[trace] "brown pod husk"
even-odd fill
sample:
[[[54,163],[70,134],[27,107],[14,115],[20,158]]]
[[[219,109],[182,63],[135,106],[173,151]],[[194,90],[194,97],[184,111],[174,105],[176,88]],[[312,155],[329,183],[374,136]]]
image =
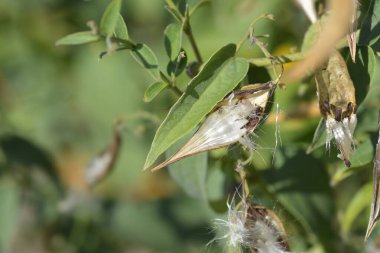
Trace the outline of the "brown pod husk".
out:
[[[264,227],[268,229],[267,233],[273,235],[270,237],[265,235],[265,231],[260,231],[264,236],[259,239],[263,240],[267,245],[269,241],[273,241],[269,244],[276,245],[276,247],[284,252],[289,252],[290,248],[288,242],[286,238],[286,232],[283,224],[281,220],[273,211],[262,206],[254,206],[250,205],[248,209],[248,219],[252,221],[256,222],[256,226],[260,226],[259,223],[265,223]],[[254,252],[258,252],[258,245],[250,249]],[[268,237],[266,242],[265,241],[265,237]],[[261,242],[259,240],[258,244]]]
[[[354,149],[353,134],[356,124],[356,110],[357,108],[355,96],[355,90],[354,85],[350,77],[345,60],[343,58],[338,51],[335,50],[330,56],[327,62],[322,67],[316,71],[315,76],[317,86],[319,101],[319,106],[322,116],[326,119],[327,139],[326,146],[329,147],[331,139],[334,138],[340,152],[339,156],[345,163],[347,167],[350,167],[350,156]]]

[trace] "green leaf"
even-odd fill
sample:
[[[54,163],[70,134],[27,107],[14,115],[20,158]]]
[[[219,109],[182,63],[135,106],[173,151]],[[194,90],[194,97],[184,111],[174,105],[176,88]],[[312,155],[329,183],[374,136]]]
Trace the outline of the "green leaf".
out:
[[[230,91],[234,89],[247,73],[249,65],[245,59],[237,58],[233,58],[236,50],[236,45],[230,44],[219,50],[211,57],[197,76],[190,81],[185,92],[171,109],[163,122],[157,131],[148,154],[144,168],[150,167],[161,154],[182,137],[188,133],[214,108],[216,104],[224,98]]]
[[[167,26],[164,32],[165,38],[164,37],[165,50],[171,61],[176,61],[182,46],[182,28],[179,24],[175,23],[172,23]]]
[[[107,36],[112,36],[114,33],[119,19],[121,4],[121,0],[112,0],[107,7],[101,19],[100,26],[100,31],[106,35]]]
[[[156,56],[152,50],[146,45],[144,44],[137,44],[131,51],[131,53],[135,60],[148,71],[153,78],[157,81],[161,80],[160,73],[158,65],[158,61]]]
[[[354,63],[350,60],[348,60],[349,54],[349,49],[347,48],[343,49],[343,54],[347,60],[346,62],[349,73],[355,87],[356,99],[359,106],[364,100],[367,95],[370,88],[370,85],[373,79],[375,71],[376,57],[371,47],[365,46],[359,46],[357,48],[356,63]]]
[[[314,45],[319,35],[320,23],[319,21],[315,23],[311,25],[310,25],[306,33],[305,34],[301,48],[301,50],[302,52],[307,51]]]
[[[129,40],[129,35],[128,31],[127,26],[122,16],[119,13],[117,20],[115,30],[115,36],[120,39],[127,40]]]
[[[201,0],[193,7],[192,7],[189,13],[190,16],[192,16],[196,11],[202,7],[211,3],[211,1],[209,0]]]
[[[348,235],[354,222],[358,217],[360,213],[368,207],[370,206],[372,194],[372,183],[368,183],[362,187],[353,197],[346,210],[342,219],[342,228],[344,235]]]
[[[155,82],[149,86],[146,90],[144,94],[144,100],[145,102],[149,102],[153,100],[161,91],[165,89],[168,85],[167,83],[162,81],[157,81],[159,82]]]
[[[321,161],[305,154],[303,150],[289,146],[278,152],[275,161],[275,168],[265,170],[261,172],[270,192],[275,193],[275,201],[280,203],[306,230],[313,233],[323,245],[326,252],[334,252],[334,243],[337,239],[334,230],[335,208],[333,193],[330,186],[329,176]]]
[[[205,201],[207,199],[206,188],[207,162],[207,153],[203,153],[191,156],[190,156],[168,166],[168,169],[171,176],[184,191],[191,197]],[[166,151],[168,159],[171,156],[182,147],[195,131],[192,131],[188,138],[184,138],[179,141]]]
[[[379,17],[380,9],[380,2],[376,0],[372,0],[367,11],[367,13],[362,23],[360,31],[359,42],[360,45],[370,45],[377,41],[379,39],[380,35],[380,15]]]
[[[313,139],[306,152],[308,154],[312,153],[314,150],[326,144],[326,123],[325,119],[321,118],[317,127],[314,133]]]
[[[56,41],[55,45],[77,45],[84,44],[97,41],[100,39],[100,36],[95,34],[94,35],[92,31],[82,31],[84,32],[79,32],[67,35],[57,41]]]

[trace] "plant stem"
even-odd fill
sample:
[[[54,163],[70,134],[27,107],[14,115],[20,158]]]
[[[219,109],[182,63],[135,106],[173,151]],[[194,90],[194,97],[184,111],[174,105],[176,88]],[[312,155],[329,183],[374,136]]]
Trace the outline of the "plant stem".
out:
[[[256,66],[261,67],[268,66],[272,65],[277,62],[280,63],[288,63],[292,62],[299,61],[305,58],[305,53],[303,52],[296,52],[298,53],[293,53],[277,56],[273,56],[273,59],[267,58],[268,57],[258,58],[254,58],[249,60],[249,64],[250,63]]]
[[[191,27],[189,23],[188,28],[185,32],[190,42],[192,48],[194,52],[196,58],[199,63],[202,63],[203,61],[199,50],[193,35]]]
[[[162,80],[163,81],[168,84],[169,88],[177,95],[180,97],[181,96],[183,92],[176,87],[175,83],[168,78],[161,70],[160,72],[160,76]]]
[[[176,86],[171,85],[169,86],[172,91],[177,95],[180,97],[182,96],[182,91],[177,88]]]

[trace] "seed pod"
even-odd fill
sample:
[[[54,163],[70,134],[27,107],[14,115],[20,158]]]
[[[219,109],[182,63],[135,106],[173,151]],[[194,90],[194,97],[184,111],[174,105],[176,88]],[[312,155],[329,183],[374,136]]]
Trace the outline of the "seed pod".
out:
[[[191,155],[220,148],[240,141],[242,143],[253,149],[253,144],[247,140],[247,136],[253,132],[259,124],[263,117],[265,108],[269,98],[277,85],[274,81],[263,84],[248,85],[239,90],[232,93],[217,105],[215,109],[209,114],[201,126],[188,142],[176,153],[170,158],[152,169],[152,171],[158,170],[174,162]]]
[[[109,175],[113,168],[118,155],[121,143],[121,130],[122,124],[119,122],[117,122],[114,127],[113,132],[113,136],[112,143],[103,151],[98,155],[94,157],[87,167],[85,171],[85,179],[88,186],[93,187],[107,176]]]
[[[348,168],[351,164],[349,160],[350,155],[353,151],[353,135],[356,125],[356,111],[357,107],[355,97],[355,89],[347,68],[345,61],[338,51],[334,51],[329,58],[325,65],[315,73],[315,77],[317,85],[320,112],[326,120],[327,138],[326,145],[329,149],[331,139],[334,138],[341,154],[337,156],[343,160]]]
[[[273,211],[262,206],[249,206],[248,211],[248,220],[256,224],[250,224],[255,226],[257,231],[254,235],[252,239],[252,244],[251,249],[254,252],[289,252],[289,245],[286,239],[286,234],[285,229],[281,220]],[[255,241],[257,243],[253,243]]]
[[[245,249],[249,249],[251,252],[264,253],[289,253],[289,246],[286,239],[286,233],[283,224],[277,215],[272,211],[262,206],[251,205],[243,195],[241,202],[235,205],[235,195],[230,203],[227,204],[228,208],[227,220],[219,219],[215,219],[214,224],[220,235],[212,240],[209,244],[217,240],[225,241],[226,245],[226,248],[234,250],[231,252],[245,252]]]

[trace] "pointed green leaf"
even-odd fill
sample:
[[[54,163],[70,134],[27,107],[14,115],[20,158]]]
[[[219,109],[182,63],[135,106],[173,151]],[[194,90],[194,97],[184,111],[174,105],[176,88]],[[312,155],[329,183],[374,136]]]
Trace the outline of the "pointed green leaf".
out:
[[[118,22],[121,5],[121,0],[112,0],[107,7],[101,19],[100,26],[100,31],[103,33],[108,36],[112,36],[114,33]]]
[[[115,36],[120,39],[127,40],[129,40],[129,35],[128,31],[127,26],[122,16],[119,13],[115,29]]]
[[[196,155],[190,156],[168,166],[168,169],[171,176],[184,191],[190,196],[197,199],[203,200],[207,200],[206,187],[207,163],[207,153],[202,153]],[[190,138],[194,131],[186,138],[176,143],[166,152],[168,158],[184,145],[186,141]]]
[[[353,197],[347,208],[344,210],[346,210],[342,219],[342,228],[344,235],[348,235],[354,222],[358,217],[359,214],[368,207],[370,206],[372,194],[372,185],[371,183],[367,183],[367,184],[357,191],[357,192]]]
[[[371,47],[365,46],[358,46],[357,49],[356,59],[356,63],[354,63],[350,60],[347,60],[347,67],[351,78],[354,83],[357,103],[359,105],[361,104],[367,95],[372,81],[374,76],[375,69],[376,59],[375,55]],[[349,49],[345,48],[342,53],[346,60],[348,59],[349,53]]]
[[[157,81],[161,80],[160,73],[158,65],[158,61],[156,56],[154,53],[147,45],[143,44],[137,44],[136,47],[131,50],[131,53],[135,60],[148,71],[153,78]]]
[[[157,131],[145,164],[144,169],[150,167],[161,154],[182,137],[191,131],[215,106],[220,101],[232,90],[234,89],[247,73],[249,65],[245,59],[237,58],[233,58],[236,50],[236,45],[230,44],[219,50],[211,57],[197,76],[191,80],[185,92],[169,112],[167,116]]]
[[[176,23],[172,23],[167,26],[164,32],[165,38],[164,37],[165,50],[171,61],[176,61],[182,45],[182,26]]]
[[[192,16],[197,10],[206,5],[208,5],[212,2],[209,0],[201,0],[193,7],[192,7],[189,13],[190,16]]]
[[[146,90],[144,94],[144,100],[145,102],[149,102],[153,100],[161,91],[165,89],[168,85],[167,83],[162,81],[158,81],[150,85]]]
[[[326,121],[322,117],[314,133],[313,139],[306,152],[308,154],[312,153],[314,150],[326,144]]]
[[[55,44],[58,45],[77,45],[84,44],[97,41],[100,39],[100,36],[95,34],[94,35],[92,31],[82,31],[84,32],[79,32],[71,34],[68,35],[58,40]]]
[[[377,41],[379,39],[380,35],[380,15],[379,17],[380,9],[380,1],[376,0],[371,0],[371,2],[368,9],[365,17],[362,23],[360,31],[359,42],[360,45],[370,45]]]

